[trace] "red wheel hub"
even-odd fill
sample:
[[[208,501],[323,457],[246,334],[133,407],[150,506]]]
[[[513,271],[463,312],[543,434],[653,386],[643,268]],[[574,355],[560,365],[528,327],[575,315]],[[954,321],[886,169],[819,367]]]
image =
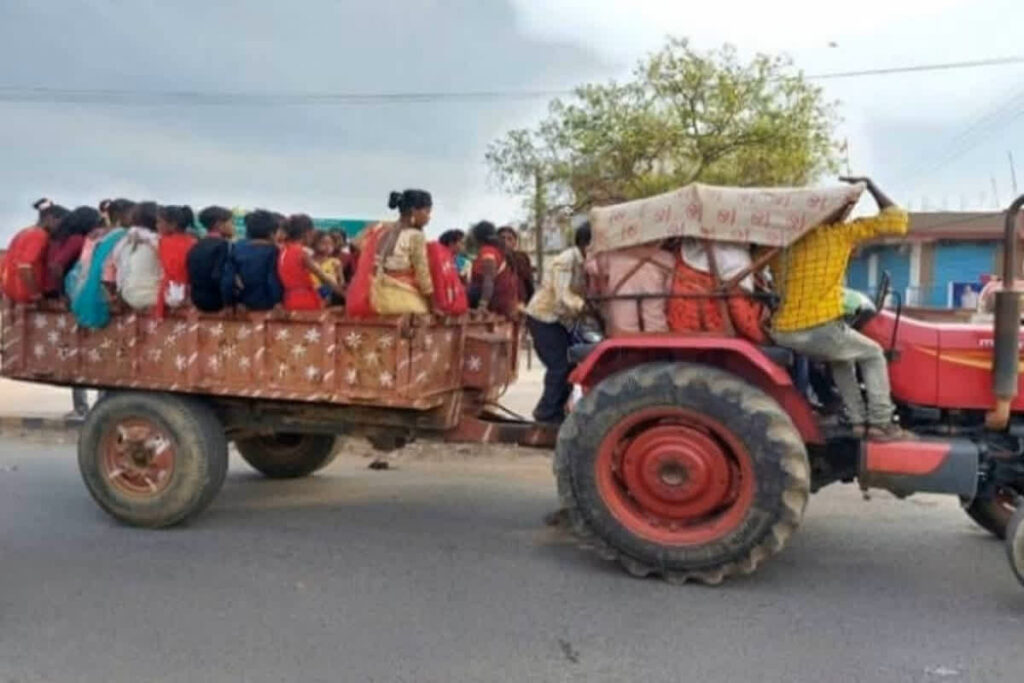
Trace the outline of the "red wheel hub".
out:
[[[147,418],[132,417],[119,420],[104,435],[100,448],[102,474],[114,487],[127,494],[138,496],[151,496],[162,492],[170,483],[174,471],[175,454],[173,442],[162,428]]]
[[[701,414],[675,407],[658,407],[639,411],[614,426],[601,443],[596,463],[598,489],[613,515],[632,532],[649,540],[665,544],[686,545],[704,543],[727,534],[742,522],[753,501],[755,487],[752,462],[742,443],[720,424]]]

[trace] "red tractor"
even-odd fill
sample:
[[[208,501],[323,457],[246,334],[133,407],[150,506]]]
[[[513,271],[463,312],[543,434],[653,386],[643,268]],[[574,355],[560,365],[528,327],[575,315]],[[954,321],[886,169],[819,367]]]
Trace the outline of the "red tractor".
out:
[[[1021,196],[1006,212],[1004,287],[996,296],[995,325],[930,322],[905,316],[898,295],[894,309],[881,310],[889,294],[887,277],[876,297],[877,312],[854,323],[885,349],[901,426],[916,433],[918,440],[889,443],[862,442],[825,425],[792,377],[792,354],[759,347],[739,337],[625,335],[602,341],[577,367],[573,379],[585,392],[559,433],[554,467],[562,503],[568,510],[574,531],[602,556],[619,561],[631,574],[716,584],[730,576],[750,573],[783,547],[799,524],[810,494],[833,482],[859,482],[862,489],[883,488],[901,497],[922,491],[958,495],[970,516],[985,529],[1004,538],[1016,574],[1024,583],[1024,511],[1024,402],[1019,379],[1020,303],[1012,284],[1016,261],[1016,218],[1024,202]]]
[[[800,522],[810,494],[833,482],[855,482],[904,496],[920,491],[958,495],[971,517],[994,534],[1006,537],[1012,565],[1024,583],[1024,401],[1019,386],[1020,302],[1011,285],[1016,262],[1016,221],[1024,196],[1012,204],[1006,216],[1005,289],[997,294],[994,326],[931,322],[905,315],[897,296],[895,310],[882,310],[889,286],[878,291],[875,312],[855,323],[886,350],[901,424],[919,435],[918,441],[868,444],[836,430],[812,406],[794,368],[801,360],[781,349],[759,347],[737,336],[632,334],[603,340],[579,363],[572,380],[586,392],[560,430],[544,424],[496,418],[488,408],[516,375],[518,328],[509,321],[484,314],[447,318],[408,315],[354,320],[339,312],[173,312],[162,318],[125,312],[101,330],[82,329],[61,302],[5,306],[0,334],[0,375],[18,380],[103,389],[104,395],[80,428],[78,459],[85,484],[101,508],[125,523],[146,527],[174,526],[196,515],[212,501],[225,481],[230,440],[249,464],[269,477],[306,477],[331,462],[337,434],[362,434],[384,450],[421,436],[468,442],[509,442],[554,448],[558,491],[576,533],[602,556],[617,560],[634,575],[717,583],[732,575],[750,573],[785,544]],[[785,247],[854,197],[816,189],[764,190],[690,187],[653,199],[630,218],[629,208],[607,206],[608,224],[593,239],[621,238],[635,244],[683,234]],[[725,299],[738,275],[701,297]],[[738,226],[739,206],[746,211],[747,228]],[[765,264],[759,256],[747,272]]]

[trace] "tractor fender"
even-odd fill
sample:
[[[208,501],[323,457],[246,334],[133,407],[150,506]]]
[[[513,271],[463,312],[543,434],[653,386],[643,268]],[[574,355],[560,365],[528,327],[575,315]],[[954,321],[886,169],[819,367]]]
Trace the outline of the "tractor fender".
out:
[[[788,414],[806,443],[821,444],[823,440],[817,420],[808,402],[794,385],[787,370],[771,360],[762,349],[744,339],[725,337],[662,336],[647,334],[619,336],[602,341],[575,368],[570,377],[572,383],[580,386],[585,393],[612,374],[645,363],[671,361],[698,363],[723,369],[756,386],[776,400]]]

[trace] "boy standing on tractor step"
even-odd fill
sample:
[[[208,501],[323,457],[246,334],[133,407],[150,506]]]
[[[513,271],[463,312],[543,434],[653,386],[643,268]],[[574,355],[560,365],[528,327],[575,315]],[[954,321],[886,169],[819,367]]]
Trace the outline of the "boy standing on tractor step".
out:
[[[872,217],[845,221],[852,204],[836,213],[836,222],[816,228],[774,259],[771,267],[782,301],[773,318],[773,337],[776,343],[814,359],[828,362],[854,435],[877,441],[892,441],[914,438],[893,422],[894,408],[891,398],[886,358],[879,344],[851,328],[842,318],[843,280],[850,255],[858,243],[882,235],[906,235],[909,221],[907,212],[897,206],[869,178],[841,178],[845,183],[864,183],[878,205],[880,212]],[[860,370],[867,396],[866,406],[856,370]]]

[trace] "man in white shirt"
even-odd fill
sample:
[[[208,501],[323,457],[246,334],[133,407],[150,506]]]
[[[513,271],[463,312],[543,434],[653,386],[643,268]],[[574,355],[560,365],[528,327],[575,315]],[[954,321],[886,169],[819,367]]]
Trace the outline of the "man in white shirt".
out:
[[[568,379],[572,367],[568,358],[570,342],[569,327],[578,319],[585,305],[584,296],[586,285],[584,265],[586,251],[591,242],[591,228],[588,221],[575,230],[574,246],[560,253],[549,264],[542,282],[526,307],[527,323],[537,354],[546,367],[543,394],[532,415],[539,422],[561,423],[565,418],[566,404],[572,392]]]

